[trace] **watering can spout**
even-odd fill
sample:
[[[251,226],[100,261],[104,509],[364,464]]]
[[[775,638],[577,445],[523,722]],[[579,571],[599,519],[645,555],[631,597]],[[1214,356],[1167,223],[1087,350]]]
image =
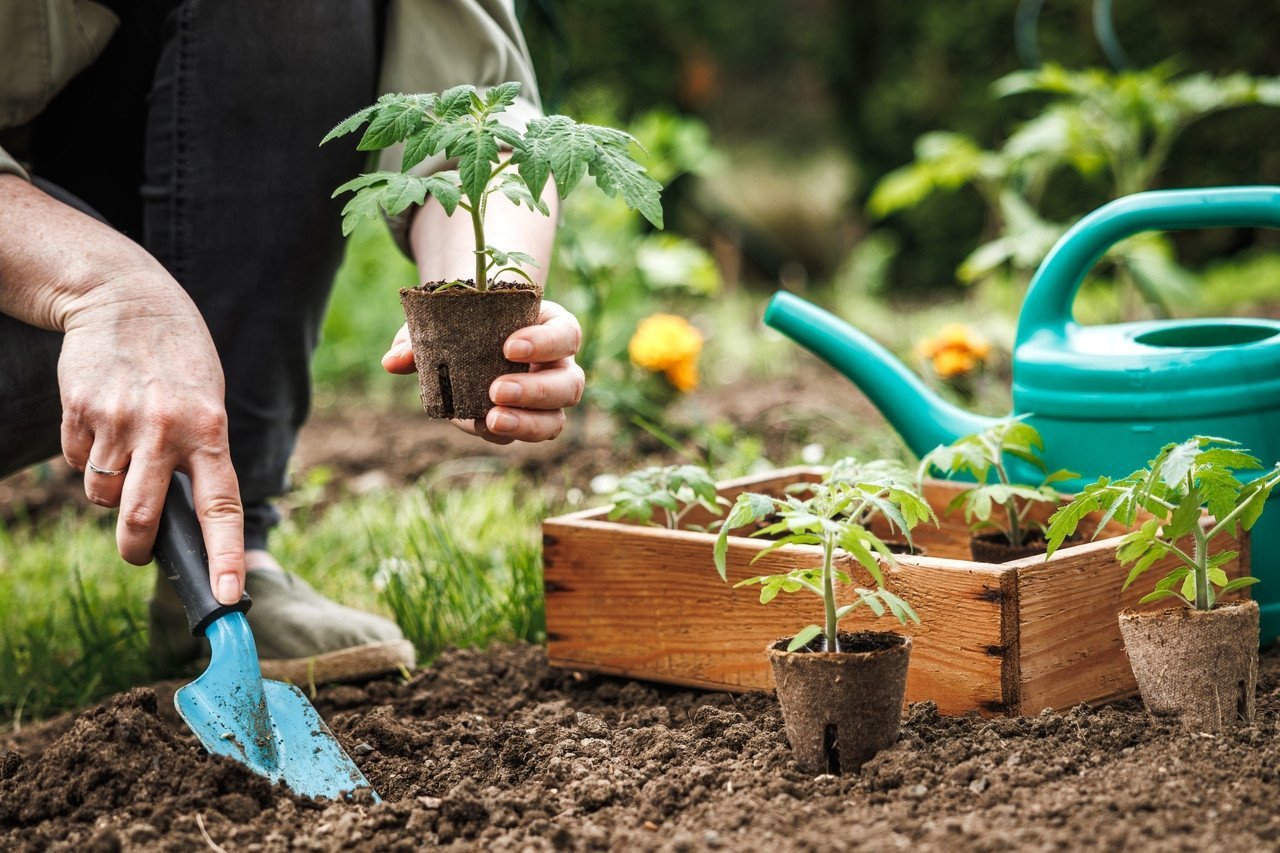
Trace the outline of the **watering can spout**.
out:
[[[948,444],[958,438],[987,428],[994,420],[964,410],[942,399],[878,342],[824,309],[787,292],[778,292],[769,303],[764,316],[765,323],[817,355],[857,385],[881,412],[915,454],[922,455],[941,444]]]

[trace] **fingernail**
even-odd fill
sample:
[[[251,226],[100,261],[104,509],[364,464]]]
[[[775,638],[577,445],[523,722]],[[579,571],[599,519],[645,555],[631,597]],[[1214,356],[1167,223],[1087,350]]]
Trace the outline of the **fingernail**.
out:
[[[529,357],[533,352],[533,345],[529,341],[521,339],[514,339],[507,342],[505,346],[505,354],[508,359],[517,359]]]
[[[504,412],[496,412],[490,419],[489,428],[491,432],[502,433],[513,432],[518,426],[519,420],[515,415]]]
[[[217,583],[217,598],[223,605],[231,605],[239,602],[242,594],[241,581],[235,573],[227,573],[220,576]]]
[[[384,357],[383,360],[394,359],[398,359],[404,356],[410,349],[410,344],[402,342],[393,346]]]
[[[499,381],[495,385],[492,391],[491,396],[494,403],[501,404],[513,404],[518,402],[522,392],[522,388],[518,383],[510,381]]]

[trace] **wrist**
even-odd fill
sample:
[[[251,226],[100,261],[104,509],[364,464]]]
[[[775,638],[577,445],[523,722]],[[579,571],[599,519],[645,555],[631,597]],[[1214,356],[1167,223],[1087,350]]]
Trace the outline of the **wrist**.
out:
[[[56,200],[30,184],[11,175],[0,175],[0,268],[0,311],[37,327],[64,332],[83,315],[155,299],[158,306],[171,305],[174,296],[187,297],[164,268],[139,245],[108,226]]]
[[[177,282],[157,263],[123,264],[105,269],[96,269],[89,275],[74,276],[65,287],[58,289],[52,303],[53,320],[57,328],[65,332],[94,323],[137,319],[150,316],[156,317],[198,313],[190,299]]]

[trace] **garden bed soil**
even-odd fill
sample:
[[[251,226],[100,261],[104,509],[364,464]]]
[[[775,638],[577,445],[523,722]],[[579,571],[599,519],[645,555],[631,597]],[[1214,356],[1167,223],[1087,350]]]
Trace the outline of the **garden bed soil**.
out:
[[[205,756],[178,724],[163,693],[140,688],[84,713],[70,728],[64,721],[24,730],[19,753],[0,755],[0,848],[8,850],[196,850],[214,843],[227,850],[412,850],[435,844],[458,850],[713,849],[796,850],[904,847],[939,850],[1028,848],[1273,849],[1280,843],[1280,653],[1274,647],[1262,657],[1255,725],[1222,735],[1195,736],[1148,718],[1137,701],[1019,718],[940,717],[928,702],[910,708],[898,742],[869,762],[860,775],[811,777],[795,770],[775,700],[762,692],[740,696],[681,691],[550,670],[540,647],[522,646],[449,654],[408,682],[322,688],[315,702],[386,803],[316,803],[293,798],[227,761]]]

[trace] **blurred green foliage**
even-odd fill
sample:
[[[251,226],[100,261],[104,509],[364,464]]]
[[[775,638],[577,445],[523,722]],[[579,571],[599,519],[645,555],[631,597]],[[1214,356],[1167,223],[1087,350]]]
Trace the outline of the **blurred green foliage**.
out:
[[[390,376],[382,369],[380,359],[389,348],[396,332],[405,321],[397,291],[418,284],[417,268],[395,245],[382,221],[368,221],[360,225],[348,240],[344,262],[338,272],[312,367],[317,402],[322,405],[334,400],[337,394],[356,392],[383,403],[397,402],[416,406],[417,383],[411,379]]]
[[[624,116],[671,105],[705,120],[720,145],[731,150],[745,143],[771,146],[785,159],[801,158],[832,143],[840,144],[856,167],[847,172],[856,182],[846,225],[861,229],[858,213],[873,182],[911,160],[914,140],[941,127],[966,135],[984,149],[998,145],[1011,125],[1034,115],[1042,105],[1026,97],[991,101],[990,84],[1023,66],[1014,47],[1017,0],[857,0],[704,0],[698,3],[663,0],[640,4],[615,0],[523,0],[523,21],[548,105],[554,110],[586,87],[608,89]],[[1260,76],[1280,74],[1280,4],[1225,0],[1209,4],[1176,4],[1151,0],[1123,0],[1113,5],[1114,30],[1135,68],[1172,60],[1175,67],[1220,75],[1238,71]],[[1193,127],[1172,148],[1156,186],[1202,186],[1280,182],[1280,114],[1246,107]],[[886,225],[900,244],[891,275],[896,287],[945,288],[954,284],[953,270],[971,252],[985,220],[985,206],[970,196],[943,194],[893,216]],[[1109,67],[1093,27],[1091,0],[1044,2],[1032,36],[1041,59],[1073,68]],[[1060,175],[1045,192],[1046,216],[1059,221],[1092,209],[1108,200],[1108,187],[1073,175]],[[1237,231],[1179,236],[1180,255],[1193,265],[1268,238]],[[814,268],[810,277],[826,277],[833,269]]]
[[[1038,114],[1017,126],[996,150],[983,150],[973,138],[954,132],[930,132],[915,141],[916,160],[885,175],[873,189],[867,205],[872,215],[883,217],[918,206],[936,194],[973,186],[988,209],[987,239],[962,261],[956,275],[967,284],[1007,271],[1026,283],[1052,247],[1082,211],[1077,211],[1070,221],[1051,221],[1044,213],[1046,191],[1059,173],[1067,169],[1085,181],[1105,187],[1108,200],[1153,188],[1175,142],[1192,124],[1224,110],[1253,105],[1280,106],[1280,77],[1256,78],[1238,73],[1217,78],[1205,73],[1178,75],[1167,65],[1139,71],[1113,72],[1097,69],[1074,71],[1050,64],[1034,71],[1015,72],[1000,79],[993,87],[996,96],[1047,95],[1051,99]],[[1121,280],[1135,285],[1141,299],[1165,315],[1174,304],[1197,300],[1193,277],[1178,264],[1170,239],[1146,232],[1115,245],[1107,254]]]
[[[678,399],[678,392],[662,378],[633,367],[628,356],[628,342],[641,318],[660,311],[677,313],[720,291],[721,276],[711,255],[695,241],[669,232],[658,234],[632,213],[608,203],[600,192],[584,191],[565,201],[548,293],[576,314],[583,328],[583,346],[577,359],[587,375],[587,402],[603,409],[616,420],[622,439],[633,438],[637,420],[661,424],[667,408]],[[649,151],[644,163],[654,177],[666,187],[683,177],[707,175],[721,163],[703,123],[661,110],[643,115],[626,127]],[[610,123],[602,104],[584,120]]]

